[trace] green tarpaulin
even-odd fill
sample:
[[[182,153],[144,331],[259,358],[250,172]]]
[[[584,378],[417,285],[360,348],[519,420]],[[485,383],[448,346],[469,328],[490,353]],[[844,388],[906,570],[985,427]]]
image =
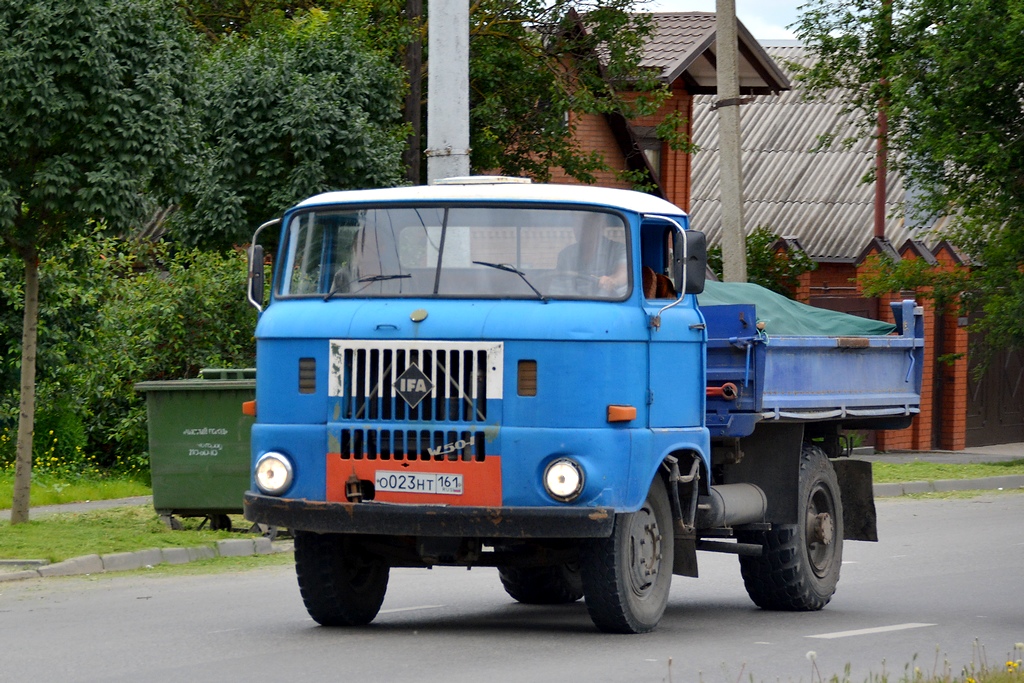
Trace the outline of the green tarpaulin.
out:
[[[897,330],[895,325],[848,314],[814,307],[794,301],[758,285],[747,283],[726,283],[707,281],[704,293],[697,296],[701,307],[729,304],[755,304],[758,321],[765,321],[765,332],[770,336],[864,336],[889,334]]]

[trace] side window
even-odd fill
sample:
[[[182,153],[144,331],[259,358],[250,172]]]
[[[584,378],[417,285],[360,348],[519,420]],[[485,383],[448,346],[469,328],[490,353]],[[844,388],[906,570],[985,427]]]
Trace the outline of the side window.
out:
[[[641,228],[641,252],[642,282],[645,299],[676,299],[679,284],[673,281],[672,267],[675,231],[673,227],[662,222],[644,222]]]

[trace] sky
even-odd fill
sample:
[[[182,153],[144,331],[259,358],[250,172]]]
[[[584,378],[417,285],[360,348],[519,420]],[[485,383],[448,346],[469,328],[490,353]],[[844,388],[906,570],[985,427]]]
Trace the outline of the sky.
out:
[[[746,28],[759,40],[788,40],[795,39],[795,35],[785,27],[797,21],[799,5],[804,4],[805,0],[735,0],[737,16]],[[716,0],[652,0],[645,10],[666,12],[701,11],[714,12],[716,8]]]

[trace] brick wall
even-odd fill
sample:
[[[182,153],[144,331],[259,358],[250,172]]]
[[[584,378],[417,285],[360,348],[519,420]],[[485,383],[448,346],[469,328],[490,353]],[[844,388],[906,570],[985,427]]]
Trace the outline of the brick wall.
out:
[[[627,170],[625,155],[618,143],[606,118],[602,115],[571,114],[570,124],[575,126],[576,139],[584,152],[596,151],[602,154],[610,170],[595,173],[597,186],[630,189],[630,184],[617,178],[615,172]],[[686,210],[690,208],[690,198],[692,159],[685,151],[672,150],[663,142],[661,150],[661,168],[660,181],[667,200]],[[670,112],[679,111],[687,122],[686,135],[692,134],[692,97],[682,86],[675,86],[671,95],[654,114],[636,119],[630,123],[639,126],[652,127],[661,123]],[[579,184],[576,180],[568,176],[560,169],[553,169],[551,183]]]
[[[816,270],[803,274],[795,298],[799,301],[827,308],[849,312],[894,323],[891,304],[911,297],[924,307],[925,343],[921,406],[921,413],[913,418],[911,427],[903,430],[880,430],[870,435],[868,440],[878,451],[909,450],[961,450],[966,447],[968,399],[968,335],[954,307],[938,312],[928,290],[894,293],[875,299],[865,298],[858,278],[875,267],[870,257],[879,253],[868,249],[859,263],[820,262]],[[948,269],[962,267],[956,255],[947,249],[936,249],[937,268]],[[901,258],[919,258],[913,250],[904,249]]]

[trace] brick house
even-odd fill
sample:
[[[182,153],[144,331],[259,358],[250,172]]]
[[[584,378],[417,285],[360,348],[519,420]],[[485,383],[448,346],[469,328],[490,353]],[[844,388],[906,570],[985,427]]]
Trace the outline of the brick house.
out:
[[[656,188],[654,193],[689,211],[693,157],[685,152],[673,150],[654,136],[654,128],[671,112],[679,112],[688,123],[687,134],[692,137],[694,97],[716,92],[715,50],[716,46],[715,14],[704,12],[652,13],[652,30],[641,66],[659,71],[661,80],[671,88],[671,96],[654,115],[627,122],[621,115],[571,115],[578,138],[586,150],[600,151],[611,169],[646,170]],[[790,87],[787,77],[740,22],[738,26],[741,95],[761,95],[783,91]],[[598,186],[629,188],[631,184],[618,178],[614,170],[596,173]],[[555,172],[552,182],[575,183],[573,179]]]

